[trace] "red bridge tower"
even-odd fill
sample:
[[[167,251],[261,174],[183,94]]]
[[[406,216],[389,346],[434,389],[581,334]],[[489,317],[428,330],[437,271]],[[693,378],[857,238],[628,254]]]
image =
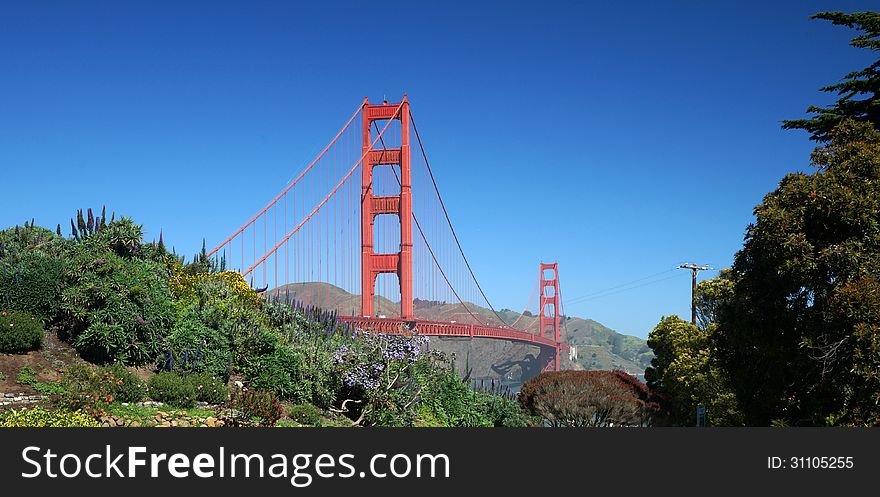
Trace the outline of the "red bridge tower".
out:
[[[362,115],[362,151],[364,158],[362,166],[362,187],[361,210],[362,257],[361,274],[362,281],[361,302],[361,313],[363,317],[373,317],[374,311],[373,307],[377,275],[384,273],[395,273],[398,277],[401,296],[400,318],[405,319],[413,318],[412,271],[412,205],[409,128],[410,124],[409,104],[405,96],[401,103],[372,105],[365,98]],[[400,226],[400,249],[398,253],[374,254],[374,226],[375,216],[383,214],[394,214],[399,216]],[[401,124],[401,142],[399,148],[372,149],[371,126],[374,121],[397,119]],[[373,195],[373,167],[382,165],[400,165],[400,195],[386,196]]]
[[[542,337],[551,338],[557,345],[555,349],[555,358],[552,365],[548,364],[545,370],[559,371],[560,363],[560,338],[559,334],[560,326],[559,304],[560,300],[558,270],[558,263],[546,264],[541,262],[539,276],[540,288],[539,327],[538,334]]]

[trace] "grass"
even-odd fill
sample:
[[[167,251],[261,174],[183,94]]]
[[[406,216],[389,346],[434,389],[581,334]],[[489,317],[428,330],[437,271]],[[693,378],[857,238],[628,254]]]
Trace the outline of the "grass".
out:
[[[148,407],[135,404],[123,405],[121,403],[115,402],[109,405],[108,410],[109,414],[131,421],[137,421],[143,424],[150,424],[155,422],[155,416],[159,412],[196,418],[204,418],[216,416],[215,410],[200,408],[192,408],[184,409],[167,406],[159,407]]]
[[[57,395],[64,392],[64,388],[60,383],[54,382],[42,382],[38,381],[36,373],[32,368],[26,366],[19,369],[19,373],[16,379],[17,384],[32,386],[39,393],[43,395]]]

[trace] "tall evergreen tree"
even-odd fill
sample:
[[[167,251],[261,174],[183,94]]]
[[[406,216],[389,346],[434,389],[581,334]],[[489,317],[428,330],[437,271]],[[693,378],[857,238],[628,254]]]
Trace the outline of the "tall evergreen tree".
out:
[[[870,122],[876,129],[880,129],[880,59],[863,69],[851,72],[843,77],[840,82],[819,89],[822,91],[837,94],[840,98],[832,105],[827,107],[813,106],[808,107],[807,112],[814,114],[810,119],[783,120],[783,129],[802,129],[810,132],[812,140],[826,142],[830,139],[829,134],[834,127],[846,118]],[[850,46],[880,52],[880,12],[861,12],[850,14],[839,12],[822,12],[816,14],[811,18],[827,20],[836,25],[842,25],[862,32],[850,41]]]

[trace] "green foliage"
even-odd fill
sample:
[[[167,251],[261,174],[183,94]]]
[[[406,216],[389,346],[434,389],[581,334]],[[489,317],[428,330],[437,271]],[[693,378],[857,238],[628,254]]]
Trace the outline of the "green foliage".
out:
[[[299,346],[292,344],[280,344],[272,353],[257,356],[245,371],[245,378],[254,388],[271,391],[283,399],[298,403],[313,403],[318,406],[327,407],[333,402],[335,391],[335,382],[332,376],[332,354],[326,344],[317,344],[311,347],[304,346],[300,342]]]
[[[7,254],[4,258],[4,252],[12,252],[8,249],[0,251],[0,260],[4,261],[0,271],[0,305],[6,309],[22,311],[30,313],[45,321],[53,317],[57,307],[63,264],[61,260],[46,254],[29,250],[15,255]]]
[[[184,377],[191,382],[196,393],[195,401],[204,402],[211,404],[220,404],[228,400],[229,390],[225,382],[221,379],[206,373],[192,373]]]
[[[160,372],[151,377],[148,383],[148,389],[149,397],[153,400],[165,403],[173,406],[185,408],[194,407],[198,393],[194,384],[186,375],[165,371],[167,372]]]
[[[168,371],[158,373],[151,377],[148,383],[149,397],[153,400],[165,403],[173,406],[186,408],[193,407],[196,402],[206,402],[212,404],[219,404],[227,400],[228,389],[224,381],[205,373],[182,374]]]
[[[163,265],[152,261],[132,258],[131,242],[120,233],[133,235],[140,232],[127,218],[109,224],[99,232],[76,245],[72,250],[65,274],[65,287],[62,291],[60,321],[66,333],[63,337],[69,340],[83,357],[91,362],[102,363],[118,361],[128,364],[145,364],[154,362],[160,351],[162,337],[174,320],[174,310],[167,281],[167,273]]]
[[[749,424],[768,425],[772,419],[785,420],[791,424],[822,424],[873,425],[880,422],[880,356],[877,351],[880,323],[877,269],[880,265],[880,134],[870,124],[845,121],[831,132],[829,146],[817,148],[813,155],[815,174],[788,174],[755,210],[756,222],[748,228],[743,249],[737,253],[731,272],[733,287],[730,298],[721,307],[718,319],[717,343],[722,365],[728,372]]]
[[[38,349],[42,346],[44,335],[43,327],[37,318],[28,313],[12,311],[0,311],[0,352],[19,354]]]
[[[695,294],[695,302],[696,306],[697,322],[701,330],[705,330],[710,326],[717,321],[721,305],[730,299],[733,289],[733,282],[730,278],[730,269],[725,269],[720,272],[719,277],[701,281],[697,286]]]
[[[662,397],[673,423],[684,426],[694,426],[696,422],[696,408],[701,405],[707,408],[707,417],[710,424],[718,426],[742,426],[742,416],[735,396],[722,369],[718,365],[717,353],[710,338],[716,326],[712,323],[706,329],[700,329],[676,316],[663,317],[660,322],[649,334],[648,343],[654,351],[655,356],[645,374],[648,387]],[[725,284],[709,283],[702,288],[711,289],[723,288]]]
[[[311,404],[297,404],[288,409],[288,417],[293,420],[302,425],[313,426],[321,426],[322,423],[323,413],[321,409]]]
[[[26,366],[21,368],[20,367],[16,380],[17,383],[24,385],[32,385],[37,383],[36,372],[31,368]]]
[[[87,413],[80,411],[56,410],[51,411],[39,407],[18,410],[12,409],[5,411],[0,411],[0,427],[95,427],[99,426],[95,419]]]
[[[180,313],[174,326],[166,337],[163,344],[167,355],[161,356],[161,366],[166,369],[180,372],[197,371],[224,378],[228,378],[232,355],[229,336],[225,327],[218,323],[218,329],[204,324],[212,319],[206,315],[211,312],[211,308],[201,307],[193,305]]]
[[[255,423],[260,426],[274,426],[280,418],[283,413],[283,408],[274,393],[265,391],[255,390],[251,390],[233,389],[230,398],[229,406],[234,410],[241,412],[243,417],[247,420]]]
[[[846,74],[841,82],[821,88],[821,91],[837,94],[839,98],[836,103],[828,107],[810,106],[807,111],[814,114],[813,118],[783,121],[783,129],[803,129],[809,132],[814,140],[825,142],[830,140],[834,128],[846,119],[866,122],[880,130],[880,61],[875,61],[869,67]],[[880,52],[880,12],[861,12],[850,14],[839,12],[822,12],[813,16],[813,19],[820,19],[861,31],[859,35],[851,40],[850,46]]]
[[[492,421],[488,417],[484,405],[483,394],[475,392],[458,375],[452,367],[443,374],[438,375],[437,381],[432,385],[432,391],[426,392],[425,404],[430,406],[436,418],[445,426],[482,427],[492,426]]]
[[[109,404],[114,401],[113,391],[116,379],[106,374],[100,369],[81,363],[76,363],[66,366],[61,380],[62,392],[59,404],[63,407],[70,410],[81,410],[96,418],[106,414]]]
[[[97,370],[98,377],[107,387],[108,392],[113,396],[113,400],[120,402],[134,403],[142,401],[146,395],[144,383],[134,374],[119,363],[114,364]]]

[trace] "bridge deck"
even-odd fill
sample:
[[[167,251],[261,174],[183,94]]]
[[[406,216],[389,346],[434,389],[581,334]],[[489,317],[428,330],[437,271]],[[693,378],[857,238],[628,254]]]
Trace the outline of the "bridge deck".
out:
[[[349,316],[337,318],[358,327],[389,334],[403,334],[414,330],[420,334],[430,336],[442,336],[503,339],[537,345],[542,347],[567,349],[566,343],[558,343],[549,338],[543,337],[514,328],[477,325],[460,323],[438,322],[423,320],[407,320],[396,318],[362,318]]]

